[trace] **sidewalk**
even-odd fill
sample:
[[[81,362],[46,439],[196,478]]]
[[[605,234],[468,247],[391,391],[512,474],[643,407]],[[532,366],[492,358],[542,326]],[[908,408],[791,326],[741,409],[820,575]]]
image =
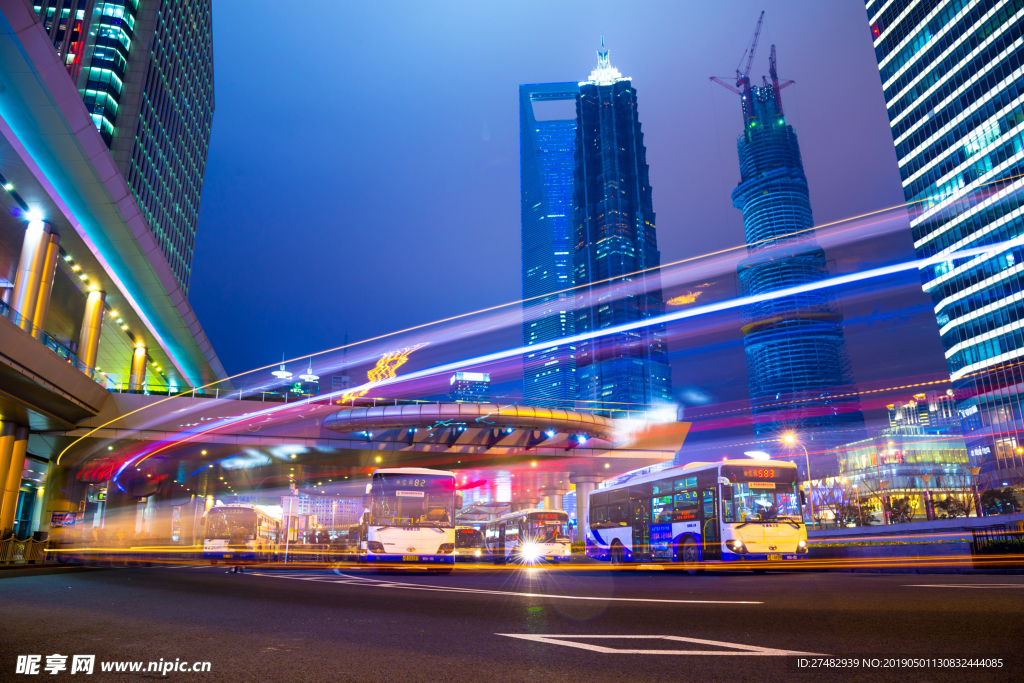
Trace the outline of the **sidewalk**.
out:
[[[23,564],[19,565],[8,565],[0,566],[0,579],[30,576],[38,576],[56,574],[62,574],[95,571],[109,569],[109,567],[101,567],[74,565],[44,564]]]

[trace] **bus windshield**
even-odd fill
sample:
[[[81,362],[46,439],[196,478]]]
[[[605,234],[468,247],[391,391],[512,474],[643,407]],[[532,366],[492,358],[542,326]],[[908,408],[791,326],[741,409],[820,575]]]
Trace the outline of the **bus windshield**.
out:
[[[797,473],[795,467],[755,462],[748,464],[728,464],[721,467],[721,475],[731,483],[722,485],[723,511],[723,521],[727,523],[740,523],[798,521],[802,519],[797,486]]]
[[[457,529],[455,537],[455,549],[471,549],[484,547],[484,538],[480,531],[473,529]]]
[[[771,484],[772,488],[765,488],[769,485],[753,482],[738,482],[731,485],[723,486],[724,521],[728,523],[741,522],[769,522],[783,520],[801,520],[801,513],[798,497],[793,484],[777,483]]]
[[[567,542],[571,540],[568,534],[568,516],[566,512],[530,513],[528,520],[527,536],[539,542],[548,543]]]
[[[455,491],[454,478],[450,476],[394,473],[375,474],[372,481],[371,496],[371,524],[382,526],[452,526]]]
[[[207,516],[206,539],[215,540],[225,539],[234,542],[241,542],[255,539],[256,529],[256,513],[254,509],[238,508],[212,508]]]

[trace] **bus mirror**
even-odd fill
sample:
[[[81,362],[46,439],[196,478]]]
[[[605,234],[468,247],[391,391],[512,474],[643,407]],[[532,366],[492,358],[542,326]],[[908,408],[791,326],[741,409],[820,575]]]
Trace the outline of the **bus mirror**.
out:
[[[802,506],[806,506],[807,504],[806,496],[804,491],[800,490],[799,492],[800,502]]]

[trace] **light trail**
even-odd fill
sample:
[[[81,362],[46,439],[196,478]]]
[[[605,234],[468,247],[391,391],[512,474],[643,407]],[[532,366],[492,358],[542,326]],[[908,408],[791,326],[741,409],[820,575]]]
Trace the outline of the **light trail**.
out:
[[[576,344],[606,336],[680,321],[710,314],[744,307],[755,303],[788,297],[808,292],[833,288],[903,272],[917,270],[934,264],[981,254],[1004,251],[1024,243],[1024,235],[1008,241],[900,263],[754,295],[745,296],[661,315],[532,345],[515,347],[471,358],[446,363],[371,384],[378,387],[432,376],[479,365],[517,357],[529,351],[534,353],[559,346]],[[364,389],[370,383],[351,389],[344,389],[243,415],[212,421],[199,430],[186,430],[141,456],[136,465],[178,443],[190,441],[199,436],[242,421],[275,414]],[[122,466],[117,475],[129,465],[130,461]]]

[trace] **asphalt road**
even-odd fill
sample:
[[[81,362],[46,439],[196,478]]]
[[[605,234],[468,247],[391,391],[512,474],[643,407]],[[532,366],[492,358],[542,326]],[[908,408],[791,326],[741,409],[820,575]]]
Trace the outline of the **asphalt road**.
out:
[[[1024,576],[898,575],[825,573],[684,575],[675,573],[526,569],[459,569],[449,576],[380,574],[350,571],[252,571],[236,575],[214,567],[159,567],[0,579],[0,680],[359,681],[420,682],[547,681],[979,681],[1024,680]],[[877,659],[883,667],[887,658],[1003,658],[1002,668],[829,668],[798,671],[790,652]],[[16,655],[53,655],[96,654],[95,674],[16,675]],[[101,673],[101,661],[156,661],[210,661],[209,673]]]

